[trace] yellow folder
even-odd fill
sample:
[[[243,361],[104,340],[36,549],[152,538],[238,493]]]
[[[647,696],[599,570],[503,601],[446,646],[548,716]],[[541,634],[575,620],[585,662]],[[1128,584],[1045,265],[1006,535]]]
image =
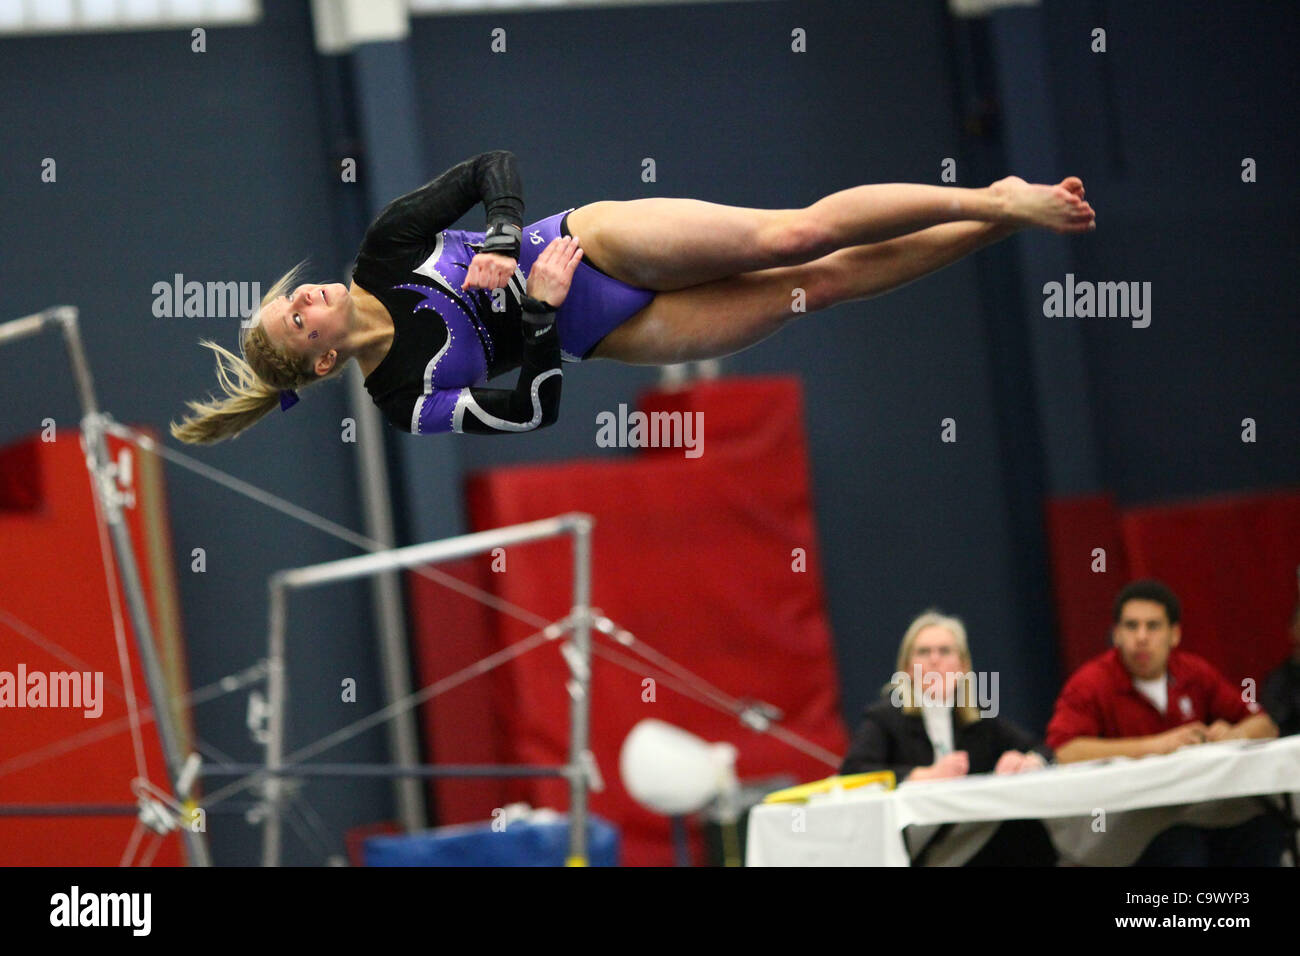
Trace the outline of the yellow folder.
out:
[[[824,779],[773,792],[764,798],[764,803],[791,803],[806,802],[809,797],[830,792],[837,788],[847,790],[875,784],[884,784],[884,789],[891,790],[896,788],[896,779],[893,771],[886,770],[877,772],[828,777]]]

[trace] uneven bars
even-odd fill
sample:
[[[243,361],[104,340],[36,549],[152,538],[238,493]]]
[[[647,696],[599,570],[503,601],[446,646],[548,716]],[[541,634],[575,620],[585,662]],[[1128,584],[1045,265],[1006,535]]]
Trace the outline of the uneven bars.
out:
[[[432,563],[440,563],[478,554],[496,547],[525,543],[574,532],[587,516],[580,513],[570,513],[552,518],[369,554],[310,566],[276,572],[271,578],[270,587],[303,588],[373,575],[385,571]]]
[[[591,572],[591,534],[595,519],[590,514],[571,512],[551,518],[273,573],[268,580],[268,685],[269,723],[265,765],[267,810],[263,832],[263,866],[279,866],[281,845],[283,776],[290,776],[283,762],[285,733],[287,606],[287,591],[363,577],[401,568],[460,559],[501,547],[572,534],[574,579],[572,613],[575,654],[566,656],[573,677],[567,684],[571,698],[570,759],[555,775],[570,778],[569,865],[586,865],[587,774],[590,696]]]
[[[153,626],[130,534],[127,530],[121,504],[107,486],[105,470],[110,459],[104,430],[105,416],[99,411],[91,372],[79,330],[79,310],[73,305],[58,305],[0,325],[0,346],[37,334],[50,325],[60,325],[82,411],[81,434],[92,491],[103,512],[96,519],[101,529],[106,529],[116,556],[116,575],[109,574],[110,601],[118,584],[124,593],[150,701],[155,704],[155,720],[168,777],[178,799],[188,798],[179,786],[185,757],[181,752],[179,733],[169,706],[171,700],[155,641]],[[188,828],[181,829],[190,865],[210,866],[211,860],[205,836]],[[131,703],[133,721],[136,716]]]

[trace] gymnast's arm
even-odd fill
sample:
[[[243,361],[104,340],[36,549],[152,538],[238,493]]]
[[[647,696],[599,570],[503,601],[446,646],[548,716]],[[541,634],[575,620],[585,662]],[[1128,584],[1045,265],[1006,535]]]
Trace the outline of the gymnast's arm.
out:
[[[384,208],[367,230],[361,251],[380,260],[400,256],[414,244],[432,242],[438,233],[448,228],[480,201],[484,202],[488,227],[484,250],[518,258],[524,207],[521,183],[514,154],[507,150],[493,150],[459,163],[423,186],[392,201]]]
[[[538,313],[523,312],[523,358],[515,390],[474,388],[461,388],[452,414],[452,430],[463,433],[483,434],[527,432],[548,426],[557,421],[562,387],[561,353],[554,310]]]
[[[562,383],[561,354],[554,308],[523,313],[522,332],[524,339],[519,376],[514,390],[473,387],[454,389],[436,389],[418,399],[411,420],[411,433],[423,435],[450,432],[476,434],[509,434],[531,431],[551,425],[558,419]],[[525,304],[538,309],[546,304],[526,297]]]
[[[523,355],[518,383],[513,391],[469,387],[421,398],[412,417],[412,431],[422,434],[448,430],[467,433],[514,433],[533,430],[553,423],[558,417],[562,376],[556,312],[565,300],[582,253],[575,237],[556,237],[538,257],[528,275],[527,295],[522,300]]]

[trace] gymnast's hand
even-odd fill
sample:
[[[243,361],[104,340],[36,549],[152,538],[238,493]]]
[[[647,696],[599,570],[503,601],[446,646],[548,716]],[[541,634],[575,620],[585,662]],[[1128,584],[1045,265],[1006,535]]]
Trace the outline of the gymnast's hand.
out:
[[[478,253],[472,258],[462,289],[474,288],[493,289],[505,287],[516,268],[516,259],[498,253]]]
[[[572,278],[582,255],[577,237],[556,237],[539,256],[529,272],[526,294],[558,308],[567,296]]]

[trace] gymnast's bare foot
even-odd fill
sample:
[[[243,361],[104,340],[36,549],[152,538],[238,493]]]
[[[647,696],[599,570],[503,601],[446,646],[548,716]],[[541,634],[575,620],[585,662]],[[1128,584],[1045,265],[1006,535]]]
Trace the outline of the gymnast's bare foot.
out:
[[[1055,186],[1031,184],[1018,177],[1011,176],[993,183],[989,189],[1004,202],[1008,221],[1023,226],[1040,226],[1061,234],[1085,232],[1095,229],[1095,212],[1085,199],[1082,181],[1077,177],[1067,177]]]

